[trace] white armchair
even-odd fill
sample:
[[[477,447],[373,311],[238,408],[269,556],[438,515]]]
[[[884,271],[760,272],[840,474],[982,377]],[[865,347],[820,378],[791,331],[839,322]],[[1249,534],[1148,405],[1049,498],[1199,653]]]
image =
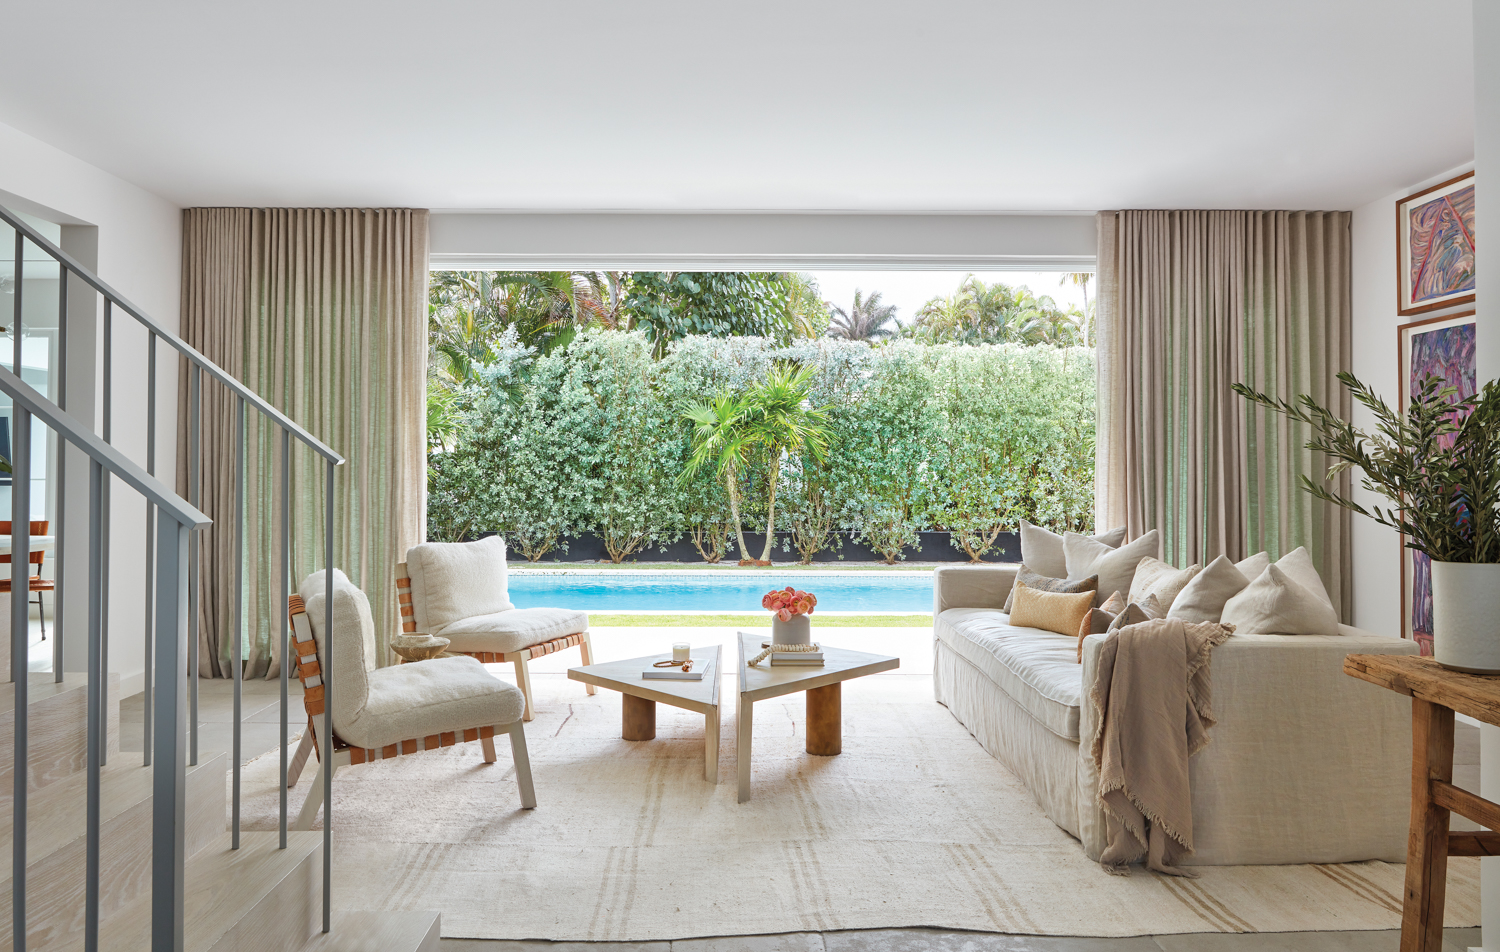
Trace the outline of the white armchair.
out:
[[[288,786],[295,785],[308,756],[315,749],[321,761],[316,779],[294,827],[309,830],[322,802],[324,770],[477,740],[482,741],[485,763],[495,763],[494,737],[497,732],[509,734],[523,809],[536,807],[522,720],[524,702],[519,689],[490,675],[479,662],[467,657],[451,657],[376,668],[374,626],[367,596],[335,568],[333,588],[333,636],[331,657],[324,627],[325,575],[321,570],[308,577],[289,602],[298,674],[302,682],[309,725],[288,773]],[[333,674],[332,744],[324,734],[325,665]]]
[[[397,565],[397,592],[404,633],[420,631],[450,639],[449,652],[468,655],[484,663],[513,662],[525,705],[524,720],[533,720],[534,708],[528,661],[573,646],[579,647],[583,666],[593,663],[588,618],[585,612],[559,608],[516,609],[508,597],[506,546],[502,538],[493,536],[469,543],[423,543],[408,550],[406,562]],[[592,696],[597,689],[587,685],[586,692]]]

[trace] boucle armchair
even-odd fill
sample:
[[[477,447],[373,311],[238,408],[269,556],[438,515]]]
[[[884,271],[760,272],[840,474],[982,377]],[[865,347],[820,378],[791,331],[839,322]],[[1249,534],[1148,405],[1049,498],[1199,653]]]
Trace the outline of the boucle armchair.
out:
[[[288,786],[295,785],[310,752],[319,754],[319,771],[294,827],[309,830],[323,801],[323,771],[477,740],[481,741],[486,764],[497,761],[493,738],[497,732],[509,734],[523,809],[537,806],[522,723],[523,701],[519,689],[490,675],[479,662],[467,657],[450,657],[377,668],[373,618],[366,595],[335,568],[333,588],[333,636],[331,657],[324,624],[326,590],[323,570],[309,576],[288,603],[296,657],[309,724],[288,774]],[[324,736],[325,664],[333,674],[332,743]]]
[[[587,613],[559,608],[517,609],[508,597],[506,546],[502,538],[493,536],[469,543],[423,543],[408,550],[406,562],[397,565],[397,592],[404,632],[424,632],[450,639],[449,652],[468,655],[484,663],[513,663],[525,705],[524,720],[533,720],[534,708],[528,661],[573,646],[579,647],[583,666],[593,663]],[[590,684],[585,691],[592,696],[597,690]]]

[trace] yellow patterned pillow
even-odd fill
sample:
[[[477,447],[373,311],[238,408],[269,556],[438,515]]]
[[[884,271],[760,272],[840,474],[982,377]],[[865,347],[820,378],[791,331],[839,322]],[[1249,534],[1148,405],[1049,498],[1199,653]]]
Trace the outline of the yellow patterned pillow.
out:
[[[1010,616],[1010,623],[1015,626],[1036,628],[1061,634],[1076,636],[1084,618],[1092,611],[1095,597],[1095,592],[1060,593],[1042,591],[1018,583],[1014,590],[1015,597]]]

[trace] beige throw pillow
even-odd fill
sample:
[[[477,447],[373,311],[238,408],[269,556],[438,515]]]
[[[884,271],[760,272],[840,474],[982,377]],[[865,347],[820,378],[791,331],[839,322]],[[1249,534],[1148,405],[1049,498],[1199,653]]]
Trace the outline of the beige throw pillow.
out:
[[[1098,582],[1097,577],[1093,577],[1071,581],[1062,577],[1049,577],[1031,570],[1026,564],[1022,563],[1017,572],[1016,579],[1008,596],[1002,611],[1008,614],[1012,611],[1016,588],[1024,585],[1037,590],[1050,592],[1071,593],[1086,591],[1094,591]]]
[[[1169,608],[1168,616],[1192,623],[1219,622],[1225,603],[1248,586],[1251,582],[1226,556],[1219,556],[1193,578],[1180,592]]]
[[[1224,624],[1233,625],[1241,633],[1303,635],[1338,635],[1338,618],[1332,607],[1321,596],[1294,580],[1274,563],[1258,578],[1226,602],[1220,621]]]
[[[1062,578],[1067,575],[1063,536],[1041,527],[1031,524],[1022,518],[1019,531],[1022,561],[1038,574],[1049,577]],[[1094,535],[1093,539],[1110,548],[1116,548],[1124,542],[1126,529],[1122,526],[1111,530]]]
[[[1234,565],[1245,578],[1247,584],[1258,578],[1272,562],[1267,552],[1263,551],[1250,556]]]
[[[1096,540],[1076,533],[1066,533],[1063,538],[1068,579],[1081,579],[1093,575],[1098,575],[1097,591],[1103,593],[1130,592],[1138,563],[1146,557],[1156,557],[1160,549],[1160,536],[1158,530],[1151,530],[1139,538],[1116,548],[1111,548]]]
[[[1023,585],[1016,585],[1014,604],[1010,617],[1011,624],[1018,627],[1030,627],[1066,635],[1076,635],[1084,619],[1092,610],[1094,595],[1092,591],[1073,593],[1046,592]]]
[[[1319,598],[1332,609],[1334,606],[1307,549],[1299,546],[1275,562],[1276,567],[1290,578]]]
[[[1178,569],[1166,562],[1148,556],[1138,563],[1129,594],[1129,602],[1140,602],[1149,594],[1154,594],[1163,608],[1169,610],[1179,594],[1202,569],[1197,563],[1184,569]]]
[[[1121,592],[1116,591],[1099,606],[1100,610],[1107,612],[1112,616],[1123,610],[1129,602]]]

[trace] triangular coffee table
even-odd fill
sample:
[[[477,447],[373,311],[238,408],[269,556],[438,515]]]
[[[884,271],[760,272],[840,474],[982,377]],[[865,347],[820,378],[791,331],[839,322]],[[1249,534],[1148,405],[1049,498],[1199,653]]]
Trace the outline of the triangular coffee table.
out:
[[[701,680],[646,680],[641,674],[655,662],[670,659],[670,653],[570,668],[567,675],[570,679],[620,692],[623,696],[622,738],[636,742],[655,738],[655,706],[659,702],[705,715],[705,780],[717,784],[720,729],[720,646],[692,648],[691,657],[705,663],[704,676]]]
[[[798,692],[806,691],[806,751],[816,755],[833,755],[841,752],[841,683],[845,680],[898,668],[900,658],[831,647],[823,647],[824,666],[771,665],[768,659],[753,668],[747,662],[761,653],[766,634],[739,632],[737,743],[738,803],[750,800],[751,744],[754,702]]]

